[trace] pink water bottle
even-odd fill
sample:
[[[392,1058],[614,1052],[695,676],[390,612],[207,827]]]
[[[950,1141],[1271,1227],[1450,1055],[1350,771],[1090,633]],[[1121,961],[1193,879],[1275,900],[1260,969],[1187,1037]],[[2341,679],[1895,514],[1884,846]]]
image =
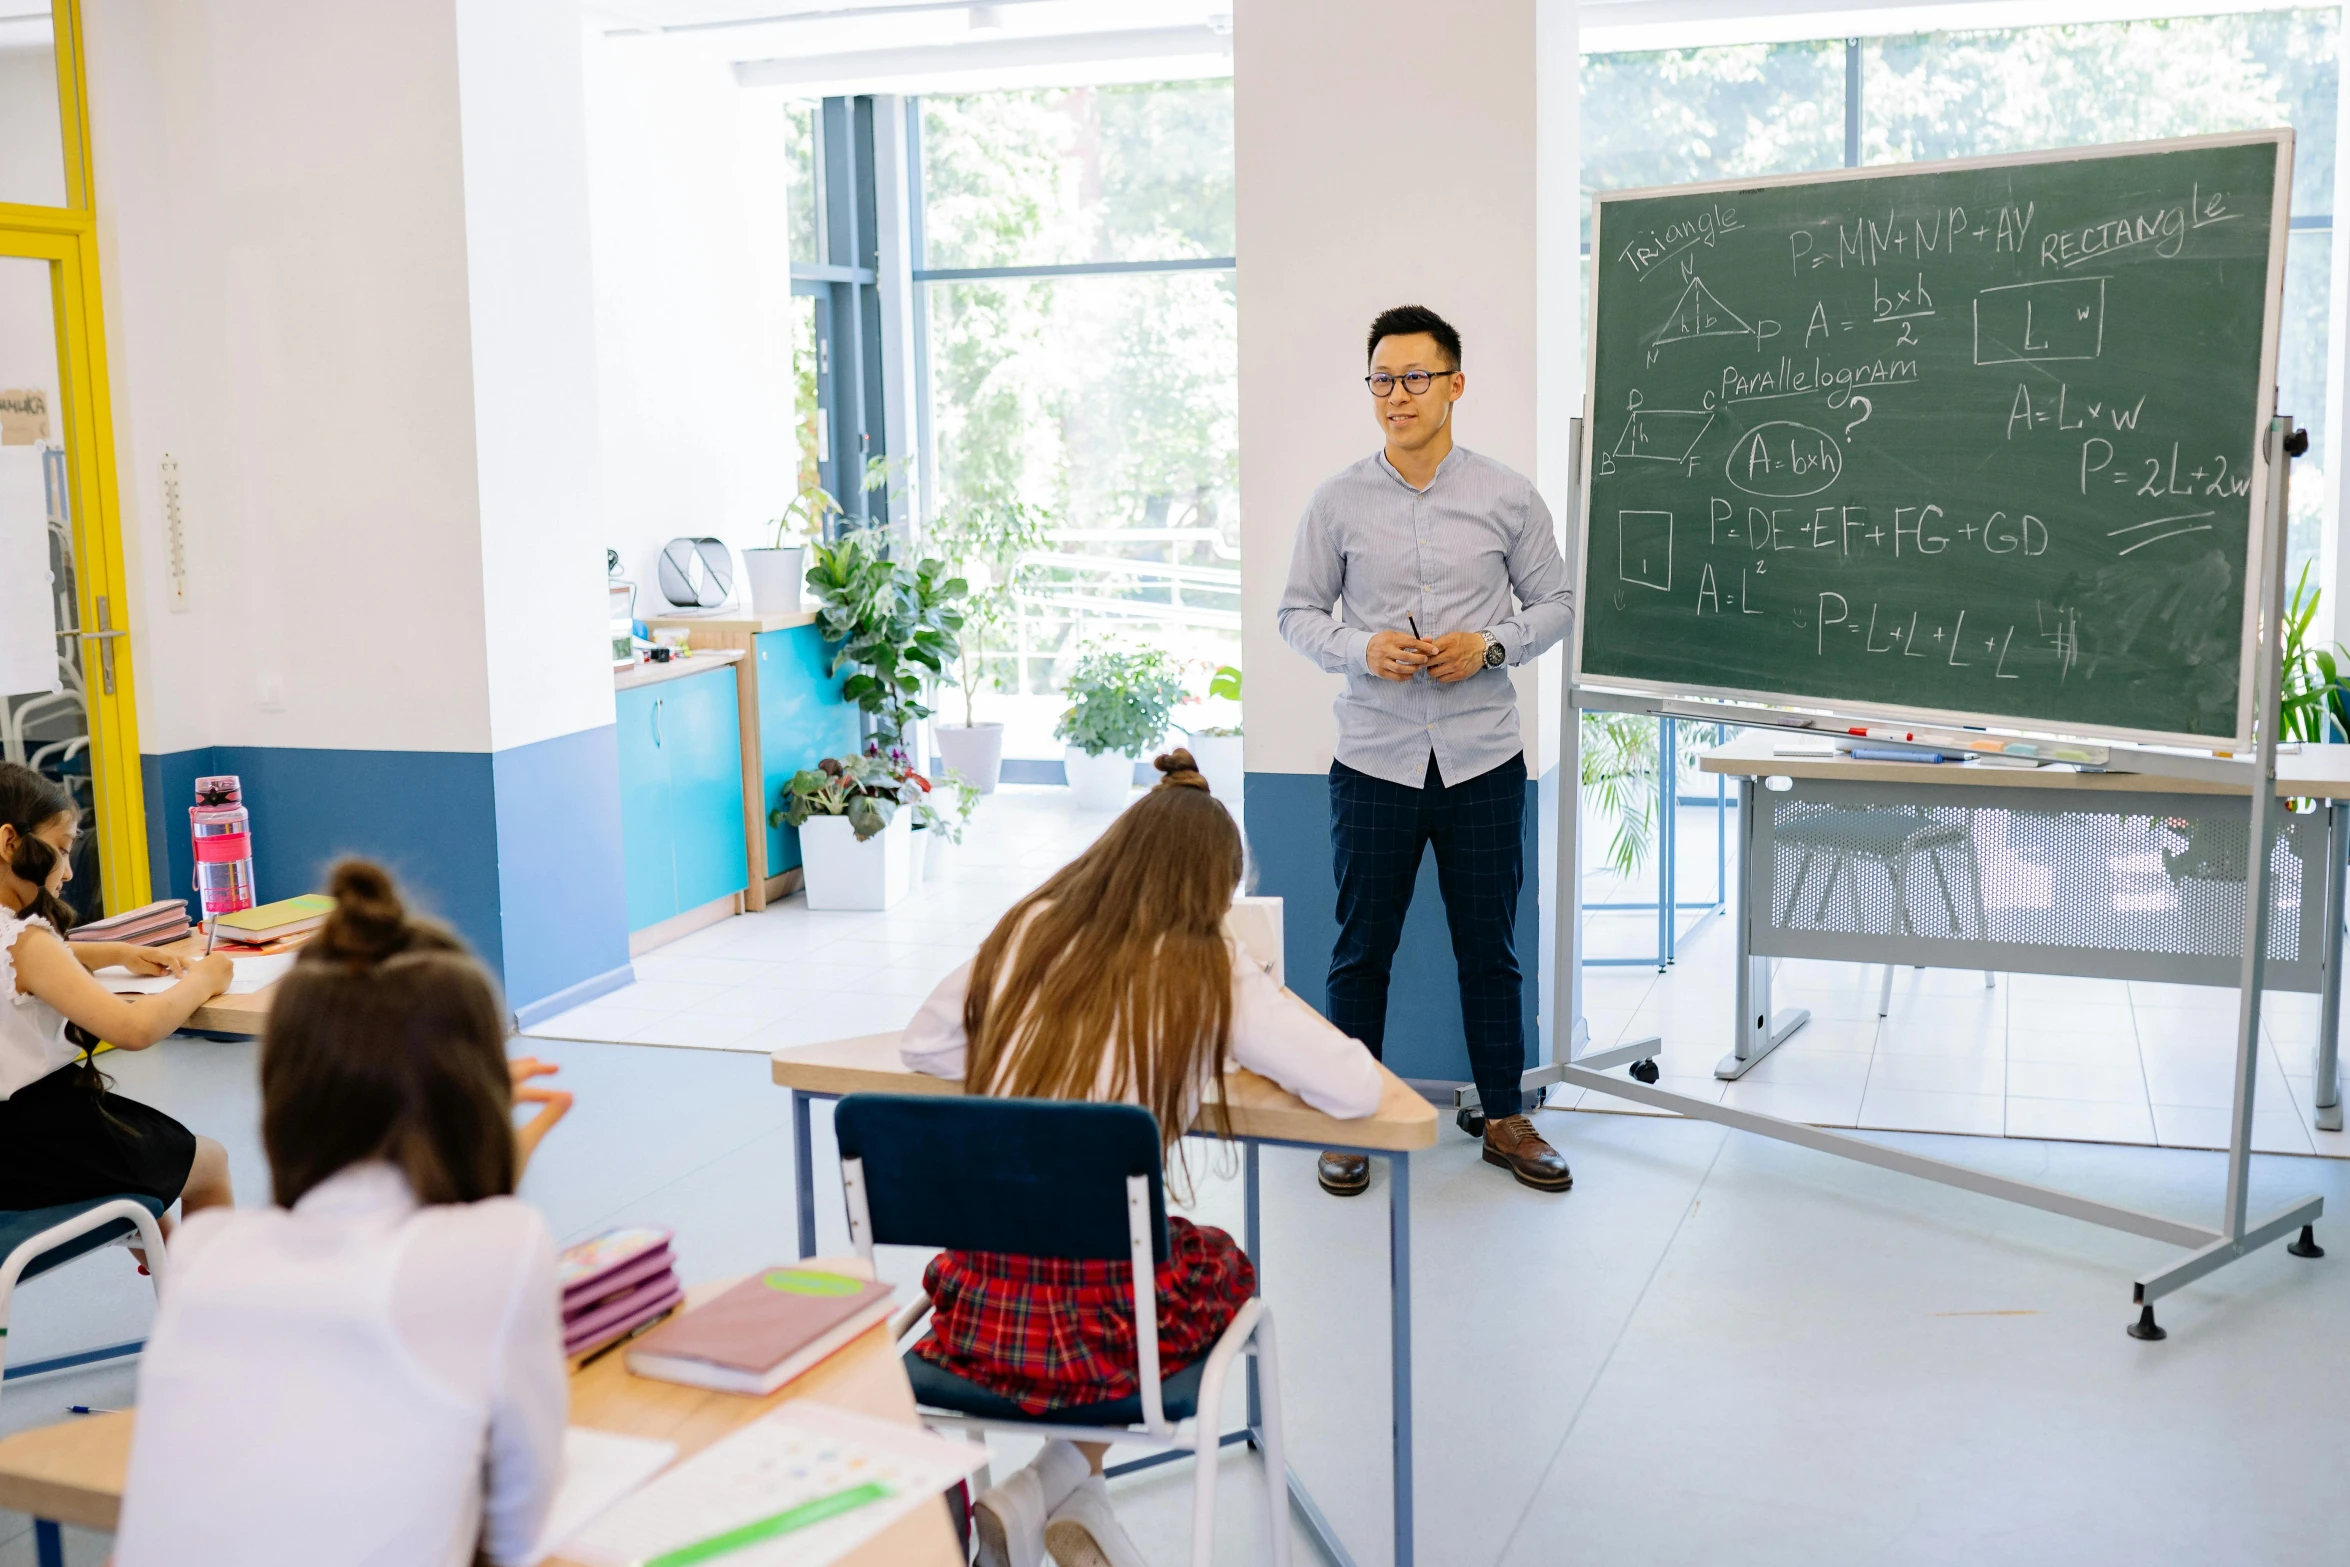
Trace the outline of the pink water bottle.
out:
[[[195,865],[195,889],[203,918],[254,908],[257,899],[248,810],[241,804],[241,780],[233,774],[197,778],[195,785],[196,804],[189,810]]]

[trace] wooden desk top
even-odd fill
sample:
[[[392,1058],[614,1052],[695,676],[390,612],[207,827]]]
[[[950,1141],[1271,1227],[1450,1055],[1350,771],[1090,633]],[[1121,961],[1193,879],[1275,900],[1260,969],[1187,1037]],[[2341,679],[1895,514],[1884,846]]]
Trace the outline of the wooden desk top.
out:
[[[1406,1152],[1434,1145],[1439,1130],[1436,1107],[1382,1066],[1385,1093],[1377,1113],[1359,1120],[1341,1120],[1321,1113],[1265,1078],[1236,1068],[1229,1079],[1231,1121],[1236,1135],[1336,1147]],[[964,1091],[960,1082],[913,1071],[903,1065],[898,1052],[900,1034],[887,1032],[780,1050],[772,1054],[772,1080],[783,1087],[836,1095],[863,1092],[958,1095]],[[1194,1130],[1211,1130],[1203,1120]]]
[[[815,610],[803,609],[788,613],[764,613],[736,608],[705,614],[674,614],[640,617],[649,629],[685,629],[735,636],[747,636],[812,624],[818,618]],[[699,647],[706,645],[695,639],[692,645]]]
[[[188,1029],[258,1036],[275,987],[273,983],[261,991],[245,994],[221,994],[199,1007],[181,1027]],[[203,956],[205,949],[205,939],[200,929],[187,937],[159,949],[191,957]]]
[[[625,1351],[616,1351],[582,1369],[572,1377],[570,1424],[674,1442],[682,1459],[788,1400],[806,1397],[862,1414],[910,1423],[916,1418],[912,1392],[884,1323],[772,1395],[754,1399],[634,1377],[625,1370]],[[0,1507],[109,1533],[117,1526],[133,1426],[133,1411],[74,1419],[0,1439]],[[845,1560],[852,1567],[951,1567],[961,1561],[947,1512],[943,1505],[922,1508]],[[852,1259],[819,1259],[803,1265],[869,1277],[865,1263]],[[694,1303],[732,1285],[732,1279],[690,1290],[688,1300]]]
[[[1773,747],[1806,737],[1784,731],[1749,729],[1702,757],[1702,772],[1738,776],[1780,776],[1865,782],[1941,784],[2136,793],[2245,794],[2245,789],[2217,782],[2122,772],[2075,772],[1962,763],[1929,764],[1855,760],[1843,754],[1832,757],[1776,755]],[[2277,756],[2277,795],[2350,800],[2350,745],[2308,745]]]
[[[684,658],[674,658],[662,663],[641,661],[629,668],[614,670],[615,691],[625,691],[705,673],[737,664],[744,656],[740,649],[699,648]]]

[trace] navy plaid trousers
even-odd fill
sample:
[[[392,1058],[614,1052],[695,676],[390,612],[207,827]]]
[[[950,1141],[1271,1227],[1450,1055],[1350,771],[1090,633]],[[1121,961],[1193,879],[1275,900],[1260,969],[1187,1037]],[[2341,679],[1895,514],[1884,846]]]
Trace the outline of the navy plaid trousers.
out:
[[[1523,884],[1523,825],[1527,772],[1522,754],[1474,778],[1446,786],[1432,754],[1423,788],[1404,787],[1334,762],[1329,775],[1333,855],[1339,928],[1328,977],[1328,1016],[1336,1026],[1382,1056],[1391,967],[1426,846],[1432,844],[1456,961],[1465,1037],[1473,1076],[1487,1117],[1514,1115],[1523,1107],[1519,1082],[1524,1068],[1523,980],[1514,942],[1515,915]]]

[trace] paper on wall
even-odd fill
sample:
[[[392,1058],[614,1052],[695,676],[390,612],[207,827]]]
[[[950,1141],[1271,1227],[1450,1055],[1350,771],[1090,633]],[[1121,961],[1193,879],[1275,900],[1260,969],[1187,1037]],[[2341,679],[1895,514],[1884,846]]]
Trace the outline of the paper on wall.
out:
[[[0,697],[57,692],[61,689],[49,556],[47,504],[40,448],[31,446],[0,446]]]

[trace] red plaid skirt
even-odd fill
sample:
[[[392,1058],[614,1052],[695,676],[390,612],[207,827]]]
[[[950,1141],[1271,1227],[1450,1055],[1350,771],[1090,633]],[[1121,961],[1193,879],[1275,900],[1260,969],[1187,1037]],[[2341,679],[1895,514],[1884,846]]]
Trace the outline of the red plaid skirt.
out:
[[[1132,1396],[1139,1385],[1130,1268],[1124,1261],[1048,1259],[989,1253],[943,1252],[929,1264],[923,1285],[935,1304],[930,1331],[914,1348],[928,1361],[1012,1401],[1030,1414]],[[1255,1290],[1254,1266],[1226,1232],[1169,1216],[1170,1253],[1156,1271],[1161,1376],[1171,1375],[1204,1355]]]

